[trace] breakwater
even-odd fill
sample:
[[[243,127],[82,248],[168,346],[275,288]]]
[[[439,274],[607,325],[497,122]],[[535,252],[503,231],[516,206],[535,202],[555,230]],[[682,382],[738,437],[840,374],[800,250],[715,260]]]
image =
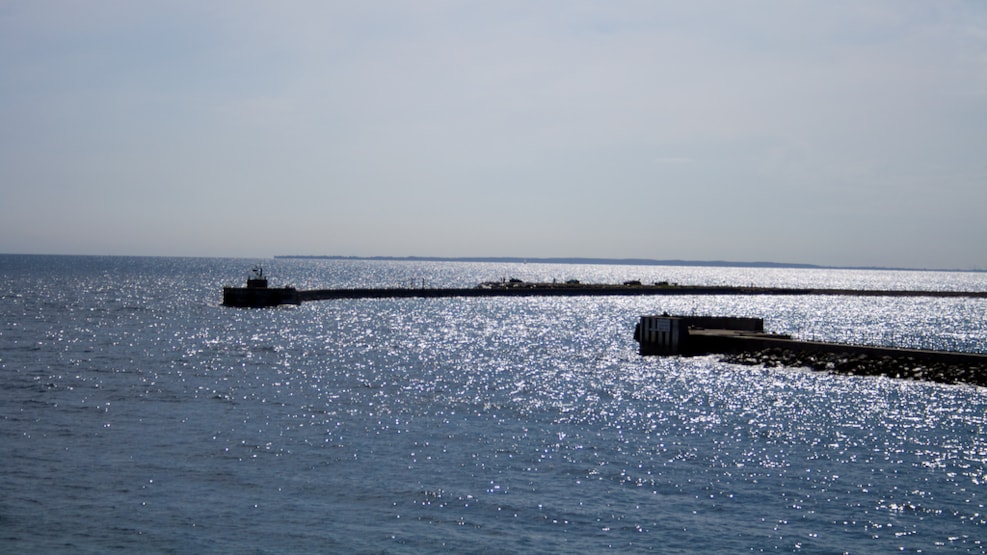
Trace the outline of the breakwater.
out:
[[[987,291],[886,290],[861,290],[847,289],[685,285],[661,283],[646,285],[635,282],[619,284],[545,283],[522,282],[514,280],[506,282],[487,282],[471,288],[411,288],[407,287],[385,288],[336,288],[301,290],[290,287],[268,288],[266,279],[251,278],[247,287],[224,287],[223,303],[226,307],[267,307],[304,302],[349,299],[438,298],[465,297],[604,296],[773,295],[886,296],[909,297],[954,297],[987,298]]]
[[[585,296],[640,296],[687,295],[821,295],[919,297],[956,297],[987,298],[987,291],[886,290],[872,290],[735,286],[609,284],[566,284],[521,282],[504,284],[498,282],[482,284],[471,288],[349,288],[302,290],[298,291],[299,300],[306,301],[345,299],[476,297]]]
[[[886,377],[987,386],[987,354],[858,345],[798,340],[789,336],[765,332],[761,318],[702,317],[661,315],[657,316],[642,316],[635,329],[635,338],[640,344],[640,355],[697,355],[720,354],[725,362],[749,365],[799,367],[845,374]]]
[[[953,384],[963,383],[987,388],[987,356],[979,355],[957,356],[965,353],[925,352],[902,349],[867,348],[863,349],[833,348],[811,351],[778,346],[724,354],[720,359],[724,362],[770,368],[777,367],[799,367],[845,375],[878,376]]]

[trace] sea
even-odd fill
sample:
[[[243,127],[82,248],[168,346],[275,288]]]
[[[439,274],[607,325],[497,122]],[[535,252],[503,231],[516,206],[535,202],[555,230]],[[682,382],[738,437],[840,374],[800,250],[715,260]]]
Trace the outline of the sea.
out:
[[[960,272],[295,259],[239,259],[1,255],[0,260],[0,553],[374,553],[987,553],[987,390],[978,387],[729,364],[716,357],[640,357],[632,333],[640,315],[663,313],[762,317],[767,330],[816,340],[987,353],[987,300],[968,298],[812,296],[548,297],[334,300],[264,310],[221,307],[222,286],[243,284],[252,266],[262,264],[274,287],[467,287],[498,280],[712,284],[875,289],[987,290],[987,272]]]

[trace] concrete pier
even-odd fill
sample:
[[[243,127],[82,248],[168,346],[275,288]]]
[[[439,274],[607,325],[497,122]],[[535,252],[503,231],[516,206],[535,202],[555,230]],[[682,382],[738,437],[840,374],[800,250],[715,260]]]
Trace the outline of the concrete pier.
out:
[[[639,352],[642,356],[661,355],[693,355],[708,354],[714,347],[701,332],[705,330],[713,330],[718,333],[727,334],[741,334],[745,337],[752,338],[763,335],[763,319],[757,318],[698,316],[673,316],[665,314],[658,316],[642,316],[636,327],[634,337],[639,343]]]
[[[806,367],[817,370],[858,375],[875,375],[950,383],[965,383],[987,387],[987,355],[983,354],[857,345],[795,340],[789,336],[763,332],[763,319],[678,316],[663,315],[659,316],[642,316],[635,329],[635,339],[640,343],[640,355],[682,355],[686,356],[721,354],[726,362],[752,365]]]

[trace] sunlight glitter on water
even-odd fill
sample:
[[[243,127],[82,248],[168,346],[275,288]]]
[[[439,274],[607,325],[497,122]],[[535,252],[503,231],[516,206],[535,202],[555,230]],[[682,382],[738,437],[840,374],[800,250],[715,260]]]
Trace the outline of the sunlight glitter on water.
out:
[[[78,284],[33,298],[4,296],[3,406],[4,494],[0,514],[21,552],[70,544],[92,552],[115,546],[156,551],[389,551],[692,552],[700,536],[708,553],[765,550],[836,552],[936,551],[982,552],[987,427],[984,392],[978,388],[825,374],[797,368],[739,367],[708,357],[639,358],[631,333],[639,315],[664,312],[763,316],[769,330],[819,338],[966,345],[983,350],[982,301],[756,297],[437,299],[326,302],[262,311],[224,309],[214,300],[224,272],[236,277],[242,263],[187,261],[184,277],[175,275],[175,262],[148,261],[141,272],[112,261]],[[324,284],[322,271],[344,283],[397,282],[430,266],[285,262],[285,281]],[[503,271],[539,277],[640,278],[655,268],[518,266]],[[432,274],[456,285],[490,277],[491,265],[471,265],[461,272],[440,263]],[[735,281],[743,273],[706,271],[708,280]],[[169,288],[177,293],[155,297],[138,286],[155,278],[155,295]],[[812,282],[819,273],[794,274],[793,282]],[[93,521],[105,526],[98,538],[86,533]],[[105,279],[123,280],[120,287],[105,288]],[[768,272],[765,279],[785,280],[783,272]],[[852,272],[833,281],[860,282]]]

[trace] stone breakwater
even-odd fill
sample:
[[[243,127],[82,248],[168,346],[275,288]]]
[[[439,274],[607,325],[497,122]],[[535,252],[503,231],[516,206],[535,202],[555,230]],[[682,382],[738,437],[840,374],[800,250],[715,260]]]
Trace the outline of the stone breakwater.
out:
[[[829,352],[806,352],[778,347],[771,347],[725,354],[720,359],[725,362],[736,364],[769,367],[800,367],[846,375],[875,376],[926,381],[949,384],[968,384],[978,386],[987,386],[987,364],[973,364],[930,360],[904,354],[897,356],[867,353]]]
[[[586,284],[573,280],[563,283],[526,282],[514,279],[503,282],[485,282],[470,288],[356,288],[297,290],[291,287],[268,289],[265,278],[262,285],[239,287],[225,287],[223,305],[239,307],[265,307],[314,301],[350,299],[429,298],[468,297],[511,297],[556,296],[574,297],[591,296],[649,296],[700,295],[831,295],[917,297],[956,297],[987,298],[987,291],[864,290],[791,288],[779,287],[680,285],[675,283],[659,282],[649,285],[633,280],[619,284]]]
[[[635,338],[639,343],[641,356],[659,356],[678,355],[689,356],[718,354],[724,362],[771,367],[802,367],[835,373],[919,380],[953,384],[962,383],[987,387],[987,354],[860,345],[798,340],[790,336],[763,332],[763,319],[747,317],[677,316],[663,314],[642,316],[635,328]]]

